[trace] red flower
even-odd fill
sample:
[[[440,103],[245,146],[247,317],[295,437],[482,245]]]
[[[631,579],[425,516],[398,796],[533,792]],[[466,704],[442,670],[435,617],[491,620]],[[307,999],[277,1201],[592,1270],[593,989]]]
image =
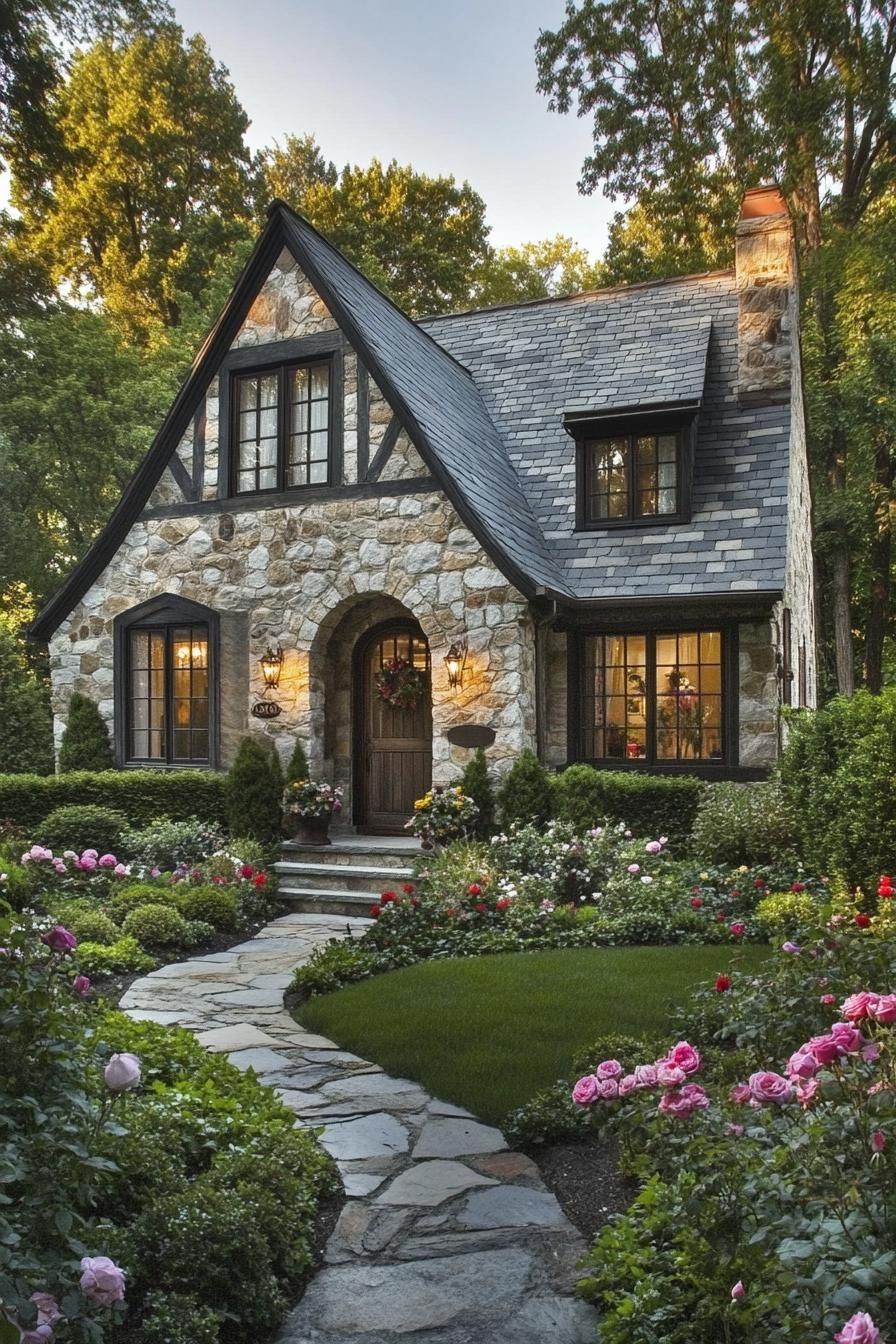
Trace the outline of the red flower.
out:
[[[719,911],[716,916],[716,920],[721,923],[726,921],[728,917],[728,912],[724,911]]]
[[[477,914],[484,915],[487,913],[488,908],[485,903],[480,902],[475,905],[475,910]]]
[[[765,887],[765,883],[763,879],[758,878],[753,881],[754,888],[758,889],[762,889]]]
[[[450,906],[446,911],[446,916],[453,917],[457,915],[456,909]]]
[[[879,898],[890,899],[896,896],[896,892],[893,888],[891,878],[885,874],[881,876],[877,893]]]
[[[369,908],[369,914],[373,919],[378,919],[382,912],[381,905],[375,904]]]
[[[380,902],[381,906],[395,902],[397,899],[397,894],[390,890],[389,891],[383,892],[380,898]]]
[[[476,883],[472,883],[468,888],[468,894],[471,896],[479,896],[481,893],[481,886]]]
[[[744,933],[746,929],[746,925],[742,921],[737,921],[730,926],[730,931],[733,937],[741,937]]]
[[[263,872],[258,872],[255,877],[253,884],[256,889],[263,888],[267,883],[267,875]]]
[[[413,893],[415,889],[413,883],[405,883],[403,886],[404,893],[409,895]]]
[[[729,893],[730,897],[735,899],[740,897],[741,893],[739,889],[732,889]]]
[[[254,874],[254,869],[252,865],[248,864],[243,864],[240,869],[240,876],[245,879],[251,878]]]
[[[416,908],[420,904],[419,900],[416,896],[412,896],[410,902],[411,906]]]
[[[508,897],[500,897],[496,902],[496,909],[501,910],[507,909],[511,904],[511,899]]]
[[[694,909],[698,909],[702,907],[702,899],[695,897],[690,900],[690,906]]]
[[[728,990],[731,986],[732,982],[730,976],[721,973],[716,979],[715,986],[716,991],[721,993]]]
[[[791,884],[791,891],[795,893],[799,893],[804,891],[805,887],[803,883],[796,881]]]
[[[870,916],[864,913],[860,913],[855,916],[855,924],[861,928],[867,928],[871,922]]]

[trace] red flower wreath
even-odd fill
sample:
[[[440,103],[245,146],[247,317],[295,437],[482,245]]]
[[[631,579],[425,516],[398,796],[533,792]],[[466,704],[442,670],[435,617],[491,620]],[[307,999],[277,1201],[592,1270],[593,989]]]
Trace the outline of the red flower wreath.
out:
[[[422,699],[426,690],[426,679],[424,674],[405,659],[397,657],[390,660],[374,677],[374,684],[381,699],[396,708],[403,709],[414,709]]]

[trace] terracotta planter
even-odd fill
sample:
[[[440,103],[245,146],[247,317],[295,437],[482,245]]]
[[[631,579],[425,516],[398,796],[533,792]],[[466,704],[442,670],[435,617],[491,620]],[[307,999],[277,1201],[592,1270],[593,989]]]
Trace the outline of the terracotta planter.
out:
[[[328,845],[332,843],[329,836],[330,815],[310,818],[296,817],[295,840],[302,845]]]

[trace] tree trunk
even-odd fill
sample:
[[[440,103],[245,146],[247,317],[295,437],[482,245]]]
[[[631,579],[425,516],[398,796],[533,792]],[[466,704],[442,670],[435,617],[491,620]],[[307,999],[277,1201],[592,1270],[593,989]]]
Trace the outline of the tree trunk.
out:
[[[865,651],[865,684],[872,693],[880,693],[883,676],[883,649],[890,616],[891,562],[892,540],[890,508],[893,483],[893,464],[888,441],[879,441],[875,455],[874,497],[875,501],[875,528],[870,557],[871,570],[870,603],[866,628]]]

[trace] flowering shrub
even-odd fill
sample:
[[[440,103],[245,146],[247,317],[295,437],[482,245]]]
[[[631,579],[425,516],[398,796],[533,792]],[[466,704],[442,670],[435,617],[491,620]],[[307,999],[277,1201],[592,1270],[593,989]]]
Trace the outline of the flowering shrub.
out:
[[[293,781],[287,784],[284,794],[284,808],[289,813],[307,819],[328,818],[342,810],[342,789],[323,782],[316,782],[306,779]]]
[[[445,843],[472,834],[479,815],[478,808],[471,798],[467,798],[459,786],[435,786],[414,804],[415,814],[406,824],[406,828],[422,839],[424,844]]]

